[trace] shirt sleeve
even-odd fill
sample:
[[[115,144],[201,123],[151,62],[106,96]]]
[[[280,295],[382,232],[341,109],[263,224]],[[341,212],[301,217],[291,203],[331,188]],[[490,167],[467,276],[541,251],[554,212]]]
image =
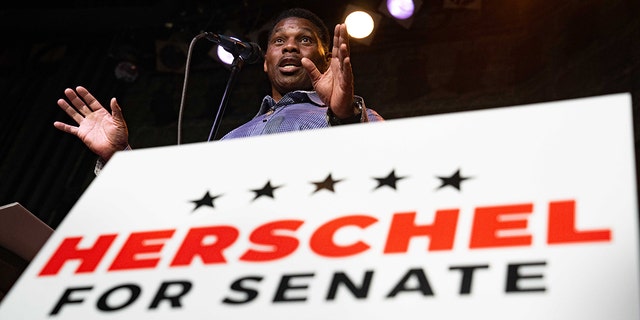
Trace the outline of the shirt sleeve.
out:
[[[105,162],[102,158],[98,158],[94,167],[94,173],[97,177],[106,164],[106,160]],[[129,144],[123,151],[132,150],[132,149]]]

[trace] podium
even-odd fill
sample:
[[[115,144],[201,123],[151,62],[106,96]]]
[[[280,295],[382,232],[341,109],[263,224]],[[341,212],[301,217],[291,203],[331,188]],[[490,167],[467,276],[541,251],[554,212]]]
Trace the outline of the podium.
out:
[[[2,299],[38,252],[52,233],[53,229],[40,220],[20,204],[18,202],[0,206],[0,300]]]
[[[630,94],[614,95],[354,125],[233,140],[144,149],[117,153],[74,206],[0,304],[0,319],[120,319],[124,318],[189,319],[299,318],[310,319],[389,319],[400,315],[405,319],[639,319],[638,211]]]

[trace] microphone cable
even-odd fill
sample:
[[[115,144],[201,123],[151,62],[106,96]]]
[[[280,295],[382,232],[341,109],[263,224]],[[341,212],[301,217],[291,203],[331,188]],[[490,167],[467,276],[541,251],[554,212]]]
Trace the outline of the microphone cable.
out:
[[[181,144],[182,123],[184,107],[186,96],[188,80],[189,71],[190,67],[193,48],[198,40],[207,36],[207,33],[202,33],[195,36],[190,43],[188,50],[187,55],[185,66],[183,86],[182,91],[178,117],[177,130],[177,145]]]

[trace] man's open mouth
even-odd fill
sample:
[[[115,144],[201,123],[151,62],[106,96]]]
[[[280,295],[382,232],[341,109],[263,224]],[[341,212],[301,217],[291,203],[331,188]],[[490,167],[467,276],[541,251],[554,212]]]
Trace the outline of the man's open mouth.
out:
[[[290,58],[283,58],[278,65],[279,69],[282,73],[293,73],[299,71],[302,66],[300,59]]]

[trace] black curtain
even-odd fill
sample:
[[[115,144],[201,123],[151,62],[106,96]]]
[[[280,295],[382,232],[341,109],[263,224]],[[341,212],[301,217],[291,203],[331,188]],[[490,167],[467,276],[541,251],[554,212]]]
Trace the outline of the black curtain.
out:
[[[92,168],[97,158],[74,136],[61,132],[53,127],[53,122],[59,120],[76,125],[57,105],[56,101],[63,96],[64,88],[81,85],[93,88],[92,92],[103,102],[108,101],[109,97],[123,95],[121,83],[113,76],[114,62],[109,56],[110,38],[90,37],[80,37],[63,40],[37,39],[33,41],[24,41],[4,50],[2,70],[3,75],[0,136],[0,205],[19,202],[51,227],[55,229],[94,177]]]

